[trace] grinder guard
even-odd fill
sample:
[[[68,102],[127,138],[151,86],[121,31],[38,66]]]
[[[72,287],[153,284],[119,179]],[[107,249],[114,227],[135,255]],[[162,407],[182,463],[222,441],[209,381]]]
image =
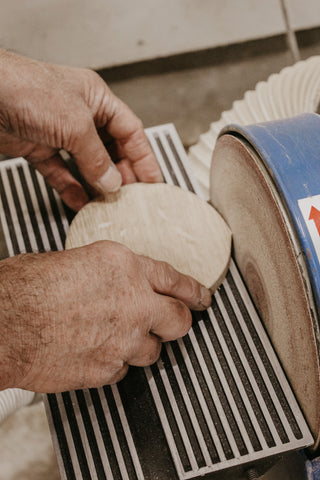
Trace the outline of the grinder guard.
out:
[[[302,198],[313,199],[320,191],[320,116],[313,114],[307,114],[295,118],[244,127],[228,126],[221,132],[213,154],[210,177],[210,201],[224,217],[233,232],[233,245],[235,259],[302,408],[315,439],[314,450],[319,446],[320,432],[319,324],[317,316],[319,311],[320,267],[316,252],[298,203]]]

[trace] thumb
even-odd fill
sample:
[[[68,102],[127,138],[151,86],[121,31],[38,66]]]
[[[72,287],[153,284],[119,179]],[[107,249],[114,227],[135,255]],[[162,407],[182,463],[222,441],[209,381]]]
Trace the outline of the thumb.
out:
[[[139,256],[139,260],[143,268],[147,278],[151,286],[155,292],[175,298],[182,301],[188,308],[195,310],[203,310],[209,307],[212,301],[210,291],[193,278],[178,271],[168,263],[161,261],[157,261],[147,257]]]
[[[82,175],[87,182],[101,193],[114,192],[118,190],[122,183],[122,178],[121,174],[112,161],[97,132],[93,119],[91,117],[85,129],[85,134],[76,136],[77,138],[69,152],[73,157]]]

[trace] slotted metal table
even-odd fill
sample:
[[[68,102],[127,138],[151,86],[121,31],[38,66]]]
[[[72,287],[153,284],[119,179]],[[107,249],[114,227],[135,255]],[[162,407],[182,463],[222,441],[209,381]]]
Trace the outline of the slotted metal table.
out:
[[[45,395],[44,400],[62,480],[82,479],[178,480],[204,478],[216,478],[220,472],[223,476],[233,468],[243,472],[253,465],[265,464],[266,460],[313,444],[313,439],[285,375],[233,261],[230,268],[224,283],[214,296],[212,306],[205,313],[194,313],[193,327],[183,339],[164,344],[160,360],[149,368],[131,368],[126,378],[116,385],[99,388]],[[21,158],[0,163],[0,216],[5,244],[1,257],[27,252],[62,250],[73,213],[64,206],[56,192]],[[187,157],[174,126],[170,124],[145,130],[159,162],[166,182],[200,194],[189,167]]]

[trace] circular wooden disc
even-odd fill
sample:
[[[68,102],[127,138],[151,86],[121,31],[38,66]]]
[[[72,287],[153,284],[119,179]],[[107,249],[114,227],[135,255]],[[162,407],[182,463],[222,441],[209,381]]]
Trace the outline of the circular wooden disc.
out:
[[[275,193],[271,187],[272,183],[248,146],[242,141],[232,135],[224,135],[218,140],[213,157],[211,172],[211,202],[221,213],[228,223],[233,233],[233,243],[235,259],[255,304],[262,319],[315,438],[315,448],[319,444],[320,432],[320,383],[318,350],[315,318],[311,309],[303,271],[297,262],[299,255],[296,250],[290,227]]]
[[[125,245],[137,254],[141,254],[157,260],[165,261],[169,263],[182,273],[188,274],[213,291],[219,286],[225,275],[229,265],[231,246],[231,233],[227,225],[214,208],[195,195],[178,187],[162,184],[153,184],[135,183],[121,187],[119,192],[107,195],[104,199],[94,201],[88,204],[77,214],[72,223],[67,237],[66,248],[76,247],[102,240],[116,241]]]

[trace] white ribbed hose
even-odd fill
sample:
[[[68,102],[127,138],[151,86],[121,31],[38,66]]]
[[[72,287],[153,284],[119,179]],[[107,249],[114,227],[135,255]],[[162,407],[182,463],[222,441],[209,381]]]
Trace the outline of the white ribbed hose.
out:
[[[9,416],[21,407],[29,405],[35,403],[41,399],[41,395],[28,391],[20,389],[12,388],[14,389],[8,389],[0,392],[0,424]]]

